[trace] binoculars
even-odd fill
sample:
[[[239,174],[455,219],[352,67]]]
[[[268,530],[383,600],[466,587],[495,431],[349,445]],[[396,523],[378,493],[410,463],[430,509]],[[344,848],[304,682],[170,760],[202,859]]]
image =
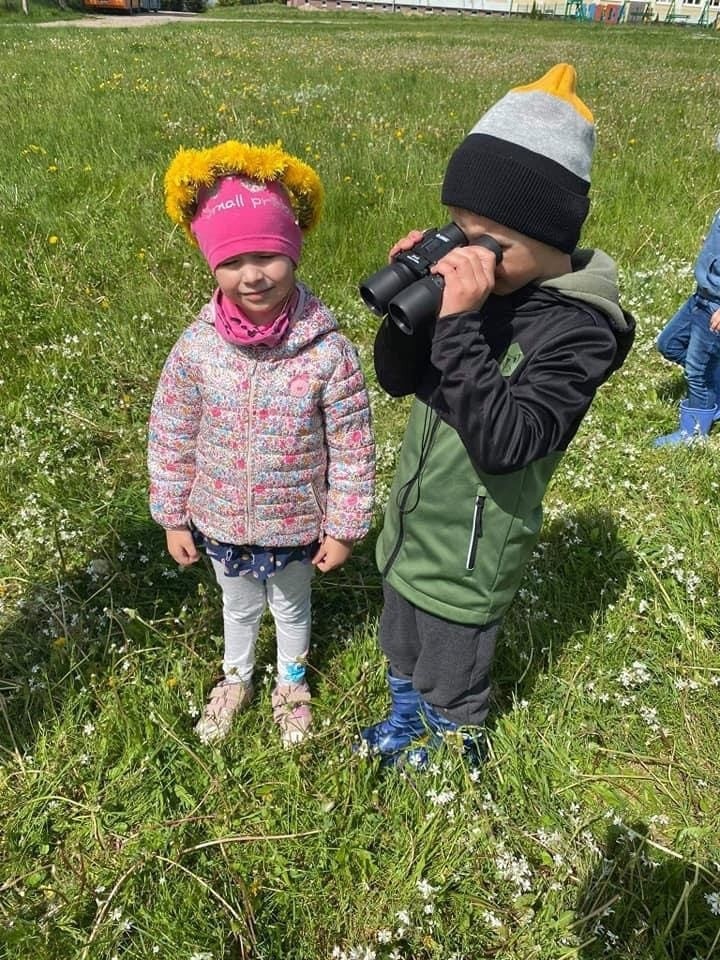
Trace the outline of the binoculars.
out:
[[[429,229],[415,246],[398,254],[391,263],[377,271],[360,284],[359,290],[364,303],[381,318],[387,314],[404,334],[412,335],[435,320],[441,304],[444,281],[441,275],[430,273],[430,268],[455,247],[468,245],[468,241],[462,230],[452,222],[439,229]],[[473,245],[484,246],[495,254],[497,265],[502,261],[502,252],[498,243],[488,235],[482,235],[472,241]]]

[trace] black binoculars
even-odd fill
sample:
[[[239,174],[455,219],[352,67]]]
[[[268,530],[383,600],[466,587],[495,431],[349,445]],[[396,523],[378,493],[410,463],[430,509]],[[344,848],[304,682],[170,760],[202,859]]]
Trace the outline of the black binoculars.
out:
[[[388,315],[403,333],[412,335],[436,319],[442,300],[444,281],[441,275],[430,273],[430,268],[455,247],[469,245],[464,232],[453,222],[443,227],[426,231],[421,240],[409,250],[399,253],[392,262],[373,274],[360,285],[359,290],[363,301],[373,312],[382,317]],[[483,246],[494,252],[497,265],[502,261],[502,252],[498,243],[490,235],[482,235],[472,241],[473,245]]]

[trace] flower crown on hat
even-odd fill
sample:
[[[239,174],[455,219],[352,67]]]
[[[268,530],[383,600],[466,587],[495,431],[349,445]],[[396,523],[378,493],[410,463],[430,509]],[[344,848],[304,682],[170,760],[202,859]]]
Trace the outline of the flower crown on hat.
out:
[[[299,226],[306,233],[317,225],[321,216],[324,194],[320,178],[310,166],[282,149],[281,143],[260,147],[233,140],[229,140],[208,149],[180,149],[171,162],[165,175],[165,208],[171,220],[183,228],[193,244],[197,242],[190,229],[203,190],[210,190],[218,180],[226,176],[242,176],[262,182],[277,181],[285,187]]]

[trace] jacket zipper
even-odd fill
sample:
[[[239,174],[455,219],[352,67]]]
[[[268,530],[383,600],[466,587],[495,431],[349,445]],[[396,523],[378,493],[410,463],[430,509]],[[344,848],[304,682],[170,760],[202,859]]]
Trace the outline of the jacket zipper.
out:
[[[315,484],[312,479],[310,484],[312,493],[322,522],[324,519],[324,512],[320,497],[317,492]]]
[[[248,417],[248,434],[246,468],[246,543],[253,543],[251,520],[253,492],[252,487],[253,416],[255,389],[255,372],[258,362],[254,362],[249,374]]]
[[[478,541],[483,532],[482,527],[482,520],[485,502],[485,496],[478,494],[475,499],[472,525],[466,561],[466,570],[473,570],[475,565],[477,551]]]

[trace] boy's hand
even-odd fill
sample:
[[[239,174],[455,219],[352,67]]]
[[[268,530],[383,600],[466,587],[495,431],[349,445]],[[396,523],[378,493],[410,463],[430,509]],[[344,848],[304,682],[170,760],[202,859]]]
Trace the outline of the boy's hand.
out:
[[[191,532],[185,528],[184,529],[166,530],[166,539],[168,552],[179,565],[186,566],[196,562],[200,555],[196,547]]]
[[[714,332],[720,331],[720,308],[711,315],[710,322],[710,329]]]
[[[391,261],[401,252],[409,250],[421,241],[424,236],[424,231],[412,230],[403,238],[397,241],[389,251],[389,261]]]
[[[312,564],[318,569],[323,572],[328,572],[343,565],[352,553],[352,542],[348,541],[338,540],[328,535],[326,535],[323,539],[318,550],[312,559]]]
[[[434,265],[431,272],[442,276],[445,283],[439,317],[450,315],[466,311],[479,309],[494,290],[495,282],[496,257],[494,252],[482,246],[470,245],[453,249]]]

